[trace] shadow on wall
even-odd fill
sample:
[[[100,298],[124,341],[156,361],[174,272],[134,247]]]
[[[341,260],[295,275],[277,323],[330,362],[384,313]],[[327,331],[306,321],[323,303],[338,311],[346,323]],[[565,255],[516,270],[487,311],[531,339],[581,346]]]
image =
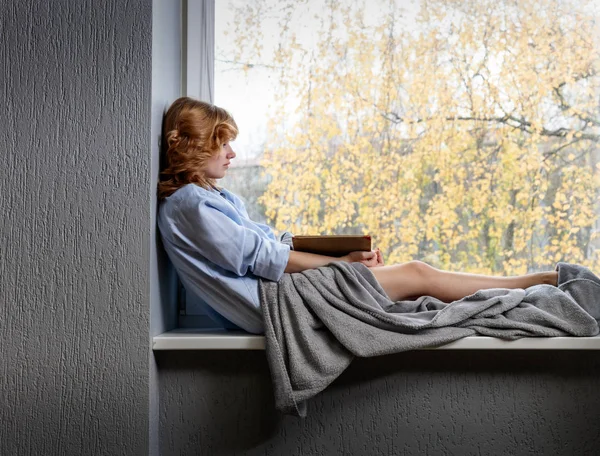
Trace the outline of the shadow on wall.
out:
[[[161,317],[158,321],[163,322],[165,326],[164,330],[166,331],[177,328],[178,324],[178,312],[177,297],[179,282],[175,269],[170,261],[166,252],[163,246],[158,226],[156,226],[154,243],[155,242],[156,261],[158,270],[157,273],[159,279],[157,284],[160,297],[160,307]],[[163,134],[166,108],[162,115],[159,151],[159,173],[165,168],[167,145],[165,135]],[[160,202],[157,196],[156,212],[153,220],[158,220],[158,210]],[[158,193],[158,187],[152,190]],[[159,180],[159,176],[157,176],[157,183]]]
[[[158,351],[155,356],[161,376],[160,426],[163,431],[161,454],[214,454],[230,454],[259,446],[279,433],[278,429],[282,418],[275,409],[268,365],[263,351],[204,351],[200,352]],[[177,435],[182,436],[181,440],[177,442]]]
[[[358,359],[326,390],[309,401],[307,419],[281,415],[275,410],[270,375],[264,351],[198,351],[194,352],[156,352],[156,358],[161,372],[161,454],[260,455],[296,455],[363,454],[373,456],[387,454],[520,454],[524,441],[532,445],[543,454],[598,454],[587,452],[591,448],[600,448],[600,436],[596,428],[600,420],[600,389],[596,386],[600,373],[600,360],[594,352],[547,351],[492,352],[464,351],[457,352],[431,351],[408,352],[367,359]]]
[[[178,278],[175,269],[169,259],[164,249],[158,228],[155,235],[155,249],[157,257],[158,276],[160,279],[158,283],[161,307],[160,305],[161,318],[159,321],[164,322],[166,326],[165,331],[177,328],[177,314],[178,310],[177,306]]]

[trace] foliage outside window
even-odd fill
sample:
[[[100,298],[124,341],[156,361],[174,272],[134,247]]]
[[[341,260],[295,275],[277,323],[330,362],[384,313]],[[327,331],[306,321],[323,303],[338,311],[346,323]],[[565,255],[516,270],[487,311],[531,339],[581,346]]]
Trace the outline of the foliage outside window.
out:
[[[485,273],[518,274],[551,268],[557,260],[576,262],[600,271],[600,120],[599,29],[593,18],[599,14],[594,1],[548,0],[531,1],[481,0],[466,1],[426,0],[409,4],[402,1],[324,1],[257,0],[225,2],[216,8],[227,8],[233,19],[223,30],[217,26],[216,104],[220,104],[219,77],[232,71],[242,85],[257,71],[268,72],[272,102],[263,115],[266,134],[256,157],[267,180],[256,201],[274,228],[301,234],[371,234],[389,263],[421,259],[439,268]],[[222,105],[234,112],[237,106]]]

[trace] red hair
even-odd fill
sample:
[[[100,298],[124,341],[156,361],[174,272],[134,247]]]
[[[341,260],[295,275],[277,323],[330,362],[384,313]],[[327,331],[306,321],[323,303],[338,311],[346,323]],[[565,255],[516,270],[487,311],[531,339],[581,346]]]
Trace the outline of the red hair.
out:
[[[211,104],[187,97],[181,97],[173,102],[166,113],[164,123],[164,135],[166,142],[165,166],[159,177],[158,190],[158,200],[164,199],[186,184],[193,183],[207,189],[217,188],[215,179],[207,178],[203,170],[207,162],[218,153],[223,144],[235,139],[238,133],[237,125],[229,113],[225,110]]]

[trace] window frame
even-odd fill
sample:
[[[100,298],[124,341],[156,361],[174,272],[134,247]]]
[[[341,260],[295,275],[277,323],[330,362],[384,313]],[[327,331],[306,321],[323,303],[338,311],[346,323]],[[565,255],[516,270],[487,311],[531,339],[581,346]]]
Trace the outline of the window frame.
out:
[[[212,103],[214,102],[215,39],[215,0],[182,0],[181,75],[182,96],[188,96]],[[226,330],[213,321],[204,310],[206,305],[189,295],[177,277],[177,294],[178,328],[153,337],[153,350],[206,350],[223,349],[246,350],[265,350],[265,336],[254,335],[241,331]],[[600,336],[585,337],[525,338],[514,341],[507,341],[491,337],[473,336],[434,349],[467,350],[480,349],[493,350],[516,349],[536,350],[541,349],[600,350]]]

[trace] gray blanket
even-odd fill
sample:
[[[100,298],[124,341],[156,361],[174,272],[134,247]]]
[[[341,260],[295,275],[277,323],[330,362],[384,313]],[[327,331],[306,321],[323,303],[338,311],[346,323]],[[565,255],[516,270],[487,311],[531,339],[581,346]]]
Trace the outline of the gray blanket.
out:
[[[525,289],[486,289],[449,304],[427,295],[418,299],[392,302],[369,269],[361,263],[333,262],[327,266],[285,275],[277,282],[261,280],[259,287],[265,327],[266,351],[274,389],[276,408],[284,413],[306,417],[306,400],[321,392],[343,372],[355,356],[368,357],[442,345],[467,336],[481,335],[509,339],[528,337],[593,336],[599,334],[600,304],[600,279],[588,269],[577,265],[558,263],[558,286],[538,285]]]

